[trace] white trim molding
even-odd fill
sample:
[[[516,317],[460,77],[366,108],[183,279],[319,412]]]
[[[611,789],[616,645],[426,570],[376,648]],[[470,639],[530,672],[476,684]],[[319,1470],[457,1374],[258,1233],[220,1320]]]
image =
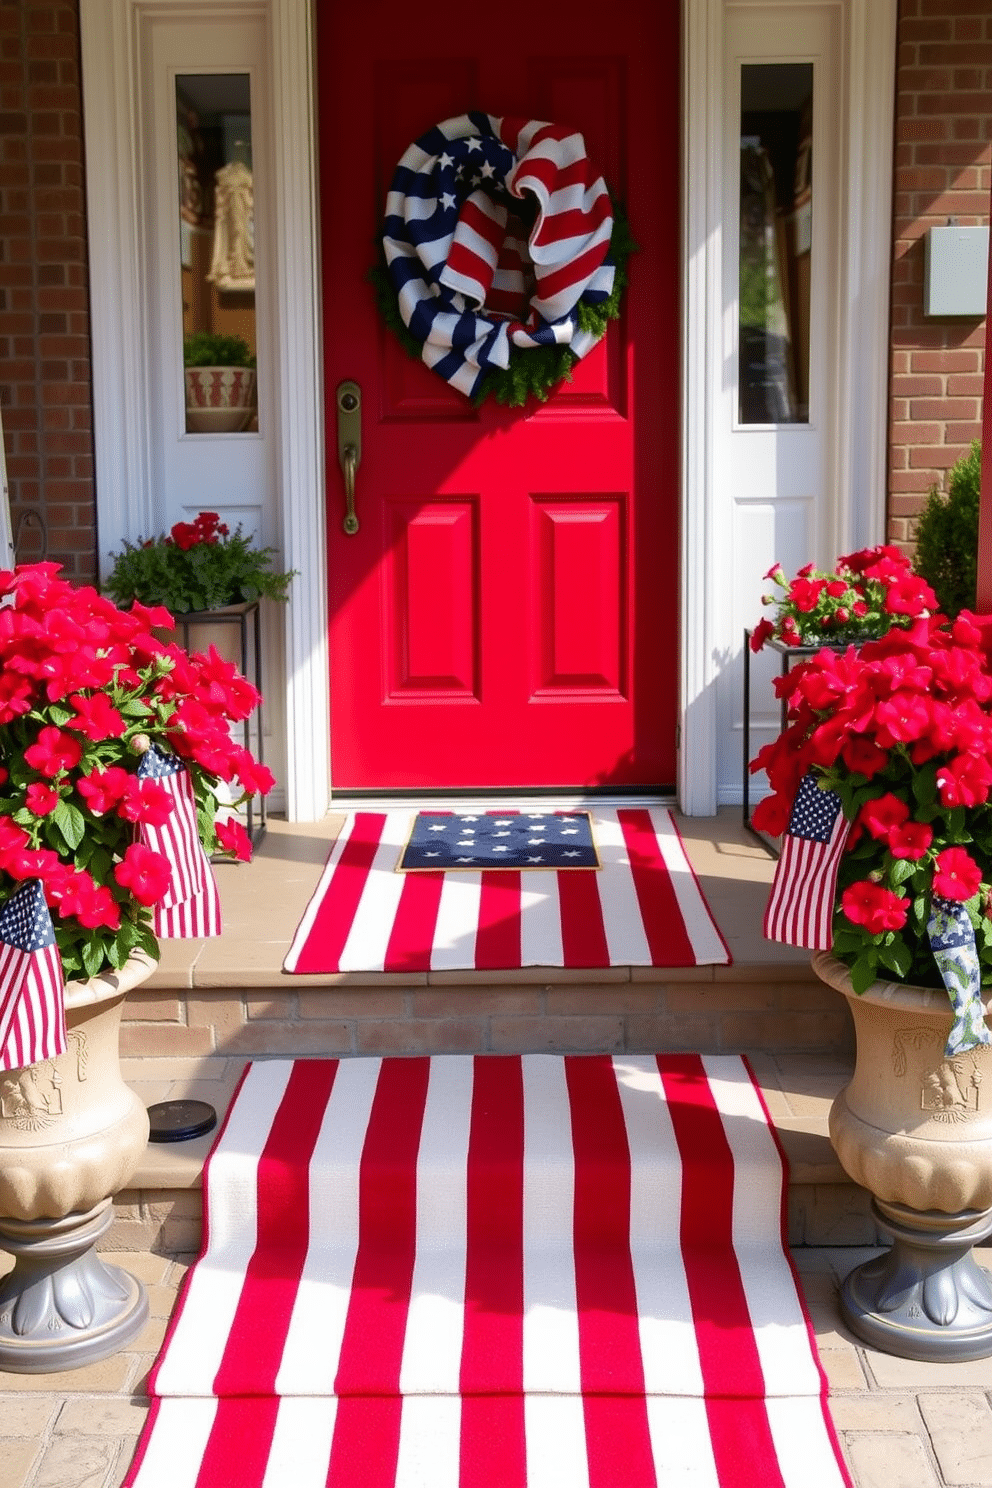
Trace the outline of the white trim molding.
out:
[[[326,813],[330,798],[328,638],[321,332],[315,133],[316,107],[313,79],[312,15],[309,0],[271,0],[276,220],[281,225],[277,250],[277,338],[279,453],[283,557],[301,577],[293,583],[286,630],[287,724],[287,814],[292,821],[315,821]]]
[[[682,209],[682,371],[680,696],[679,803],[688,816],[714,814],[717,798],[714,606],[711,601],[714,576],[713,420],[718,398],[722,262],[721,205],[723,0],[683,0],[681,205]]]

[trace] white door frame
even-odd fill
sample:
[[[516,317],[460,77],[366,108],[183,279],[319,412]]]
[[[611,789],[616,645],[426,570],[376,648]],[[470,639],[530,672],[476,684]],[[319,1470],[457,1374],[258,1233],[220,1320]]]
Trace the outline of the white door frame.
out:
[[[319,820],[330,800],[329,712],[320,314],[312,0],[204,0],[196,9],[229,16],[264,13],[270,32],[276,258],[277,474],[283,562],[300,573],[291,590],[286,629],[287,812],[291,820]],[[715,685],[721,657],[738,642],[716,632],[712,599],[717,568],[712,449],[714,412],[720,395],[723,18],[726,0],[683,0],[683,253],[682,396],[683,416],[680,635],[680,803],[689,814],[713,814],[718,804]],[[153,514],[148,422],[150,404],[143,363],[147,276],[139,193],[141,94],[135,35],[147,14],[188,11],[188,0],[80,0],[84,82],[98,517],[102,549],[151,529]],[[839,294],[844,395],[841,399],[835,539],[837,551],[880,539],[883,528],[893,90],[897,0],[835,0],[843,11],[846,69],[844,167],[848,195]]]
[[[718,544],[726,540],[715,483],[714,458],[718,411],[726,402],[723,315],[723,185],[726,166],[723,91],[725,14],[731,8],[785,9],[825,0],[683,0],[683,353],[682,558],[679,800],[690,815],[711,815],[723,801],[740,801],[740,781],[718,779],[717,676],[740,655],[741,636],[722,633],[718,598]],[[842,37],[841,164],[843,224],[835,302],[838,319],[836,491],[824,534],[832,555],[884,539],[892,156],[897,0],[827,0],[839,13]]]

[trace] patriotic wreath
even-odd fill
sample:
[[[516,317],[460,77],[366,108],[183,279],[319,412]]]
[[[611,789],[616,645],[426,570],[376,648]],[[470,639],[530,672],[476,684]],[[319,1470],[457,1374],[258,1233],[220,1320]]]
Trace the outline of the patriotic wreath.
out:
[[[382,237],[383,265],[375,275],[382,314],[410,351],[458,391],[480,403],[489,396],[517,408],[532,394],[542,400],[602,338],[609,320],[618,318],[631,243],[623,213],[612,202],[605,182],[589,160],[581,134],[552,124],[473,112],[436,124],[407,149],[398,164],[387,199]]]

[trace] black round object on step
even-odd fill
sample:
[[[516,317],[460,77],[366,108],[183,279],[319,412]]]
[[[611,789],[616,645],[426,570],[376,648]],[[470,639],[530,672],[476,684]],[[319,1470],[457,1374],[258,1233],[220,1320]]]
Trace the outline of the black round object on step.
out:
[[[174,1142],[186,1140],[205,1134],[216,1126],[217,1118],[215,1109],[206,1102],[189,1099],[158,1102],[148,1107],[150,1125],[149,1140],[153,1142]]]

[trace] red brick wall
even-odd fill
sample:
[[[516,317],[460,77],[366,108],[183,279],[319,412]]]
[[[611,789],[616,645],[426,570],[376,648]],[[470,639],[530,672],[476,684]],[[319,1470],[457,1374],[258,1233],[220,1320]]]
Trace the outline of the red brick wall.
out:
[[[82,147],[78,0],[0,0],[0,394],[13,523],[21,562],[45,557],[63,563],[68,577],[92,579],[97,571],[85,199]]]
[[[989,0],[900,0],[897,70],[889,470],[889,537],[902,545],[912,540],[913,518],[934,482],[946,487],[946,471],[981,433],[985,320],[929,320],[924,315],[924,239],[927,228],[955,217],[961,225],[988,224],[992,151],[992,5]]]

